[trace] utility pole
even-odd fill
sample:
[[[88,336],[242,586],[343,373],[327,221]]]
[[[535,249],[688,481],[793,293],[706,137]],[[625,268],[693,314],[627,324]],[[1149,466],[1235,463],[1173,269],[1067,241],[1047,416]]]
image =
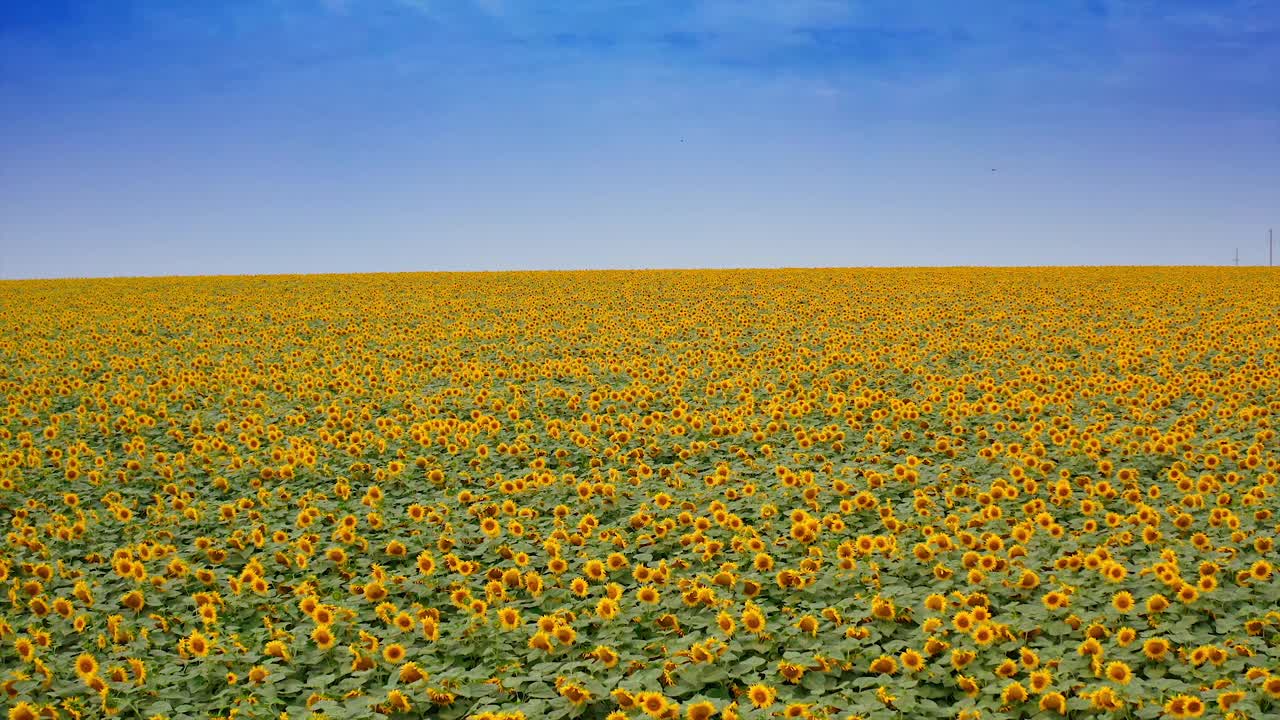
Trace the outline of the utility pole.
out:
[[[1234,264],[1237,268],[1239,265],[1238,246],[1237,248],[1235,248]]]

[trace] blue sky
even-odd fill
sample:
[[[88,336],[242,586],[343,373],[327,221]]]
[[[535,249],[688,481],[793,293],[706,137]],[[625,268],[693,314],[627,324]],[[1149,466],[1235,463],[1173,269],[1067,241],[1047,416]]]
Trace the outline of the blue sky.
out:
[[[279,0],[67,2],[4,3],[0,18],[0,277],[32,277],[527,268],[1094,264],[1228,264],[1238,245],[1242,264],[1266,263],[1266,227],[1280,224],[1280,3],[1264,0],[862,1],[795,0],[644,2],[481,0]]]

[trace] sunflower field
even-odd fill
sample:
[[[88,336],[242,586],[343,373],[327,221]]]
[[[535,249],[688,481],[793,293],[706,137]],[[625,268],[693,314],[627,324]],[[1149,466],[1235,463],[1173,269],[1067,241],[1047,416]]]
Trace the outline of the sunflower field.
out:
[[[1280,580],[1276,578],[1280,393],[1280,278],[1261,267],[577,272],[177,278],[0,282],[0,706],[9,718],[472,718],[476,720],[707,718],[1280,718]]]

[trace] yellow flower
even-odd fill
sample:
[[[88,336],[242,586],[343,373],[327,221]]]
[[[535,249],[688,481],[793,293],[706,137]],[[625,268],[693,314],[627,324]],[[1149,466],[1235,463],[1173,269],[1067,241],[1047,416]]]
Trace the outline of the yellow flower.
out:
[[[1105,671],[1106,678],[1113,682],[1123,685],[1127,685],[1131,681],[1133,676],[1132,671],[1128,665],[1121,661],[1114,661],[1107,664]]]
[[[425,679],[426,675],[421,670],[414,662],[407,662],[400,666],[398,673],[398,679],[400,683],[409,684]]]
[[[9,708],[8,715],[8,720],[37,720],[40,716],[36,707],[25,701],[19,701]]]
[[[1020,682],[1012,682],[1003,689],[1001,696],[1003,702],[1007,705],[1026,701],[1029,697],[1026,689]]]
[[[77,658],[75,664],[75,672],[82,678],[93,676],[98,672],[99,666],[95,658],[90,653],[82,653]]]
[[[397,689],[391,689],[388,692],[385,702],[386,706],[393,712],[398,713],[406,713],[411,711],[413,707],[411,702],[403,692]]]
[[[563,683],[558,689],[559,694],[571,703],[575,705],[583,705],[591,700],[592,696],[590,692],[580,686],[573,683]]]
[[[1069,605],[1069,597],[1064,593],[1057,591],[1051,591],[1042,598],[1043,605],[1050,610],[1059,610]]]
[[[404,661],[406,654],[406,649],[401,645],[397,643],[390,643],[383,648],[382,654],[385,661],[391,664],[398,664]]]
[[[1163,659],[1170,648],[1169,642],[1163,638],[1155,637],[1144,641],[1142,648],[1144,655],[1152,661],[1159,661]]]
[[[614,600],[607,597],[600,599],[596,605],[596,612],[599,617],[605,620],[611,620],[617,617],[619,610],[618,603]]]
[[[897,663],[895,659],[890,656],[883,655],[872,661],[869,667],[869,671],[874,674],[894,674],[897,670]]]
[[[1040,710],[1047,712],[1065,715],[1067,707],[1066,698],[1061,693],[1055,692],[1050,692],[1043,695],[1039,703]]]
[[[1176,719],[1200,717],[1203,713],[1205,708],[1204,704],[1200,699],[1193,696],[1185,695],[1176,695],[1165,704],[1164,708],[1166,713]]]
[[[601,645],[596,647],[592,654],[597,659],[607,668],[612,668],[618,664],[619,660],[619,656],[617,652],[608,646]]]
[[[208,641],[202,633],[196,631],[186,638],[185,643],[187,650],[193,655],[197,657],[204,657],[208,655],[210,650],[210,646]]]
[[[710,720],[717,710],[713,703],[706,701],[701,701],[687,705],[685,715],[687,720]]]
[[[774,704],[776,696],[776,691],[772,688],[766,685],[760,684],[756,684],[749,687],[747,694],[748,698],[754,707],[758,709],[768,708]]]
[[[330,649],[336,644],[336,638],[331,629],[325,625],[320,625],[313,629],[310,636],[312,640],[319,649],[326,650]]]
[[[1225,713],[1229,711],[1231,707],[1243,700],[1247,695],[1241,691],[1228,691],[1220,693],[1217,697],[1217,702],[1221,710]]]
[[[925,664],[924,656],[912,649],[908,649],[902,653],[899,657],[903,667],[912,672],[917,672],[923,668]]]
[[[662,693],[656,692],[640,692],[635,697],[634,704],[651,717],[656,718],[664,717],[668,712],[671,706],[670,702]],[[620,701],[618,706],[623,707],[623,705]]]

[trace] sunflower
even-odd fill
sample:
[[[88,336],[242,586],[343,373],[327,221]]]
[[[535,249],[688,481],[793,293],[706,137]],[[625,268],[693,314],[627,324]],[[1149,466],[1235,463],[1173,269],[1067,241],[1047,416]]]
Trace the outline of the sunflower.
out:
[[[1246,693],[1239,691],[1229,691],[1220,693],[1217,697],[1217,703],[1223,713],[1227,713],[1231,707],[1243,700],[1246,696]]]
[[[911,672],[919,672],[925,665],[925,659],[922,654],[913,649],[908,649],[902,653],[899,657],[903,667]]]
[[[316,604],[310,612],[311,619],[318,625],[329,625],[333,623],[335,619],[335,609],[329,605],[321,604]]]
[[[1029,590],[1037,588],[1040,582],[1039,576],[1033,570],[1025,569],[1021,574],[1017,583],[1018,587],[1025,590]]]
[[[634,695],[629,691],[622,688],[614,688],[610,693],[618,707],[625,711],[631,710],[639,705],[640,698],[636,695],[644,695],[648,693],[641,693]]]
[[[723,634],[730,637],[734,634],[736,626],[736,622],[732,616],[726,612],[722,612],[717,615],[717,625]]]
[[[961,670],[972,662],[977,656],[974,651],[962,649],[952,649],[950,656],[950,664],[957,670]]]
[[[1181,603],[1188,604],[1194,603],[1199,597],[1200,593],[1196,586],[1192,584],[1183,584],[1178,590],[1176,596]]]
[[[596,614],[602,619],[607,620],[612,620],[618,616],[620,609],[618,603],[613,599],[606,597],[600,599],[597,603],[595,607]]]
[[[505,630],[513,630],[517,628],[521,625],[521,617],[519,611],[514,608],[507,607],[500,609],[497,613],[500,625]]]
[[[551,641],[551,637],[547,632],[539,631],[533,634],[528,642],[528,648],[541,650],[545,652],[550,652],[553,648]]]
[[[147,677],[147,672],[145,664],[142,660],[135,658],[128,658],[127,663],[132,674],[134,683],[139,686],[144,683]]]
[[[1057,591],[1051,591],[1042,598],[1042,602],[1045,608],[1052,611],[1061,609],[1069,605],[1069,597],[1064,593]]]
[[[615,650],[607,646],[599,645],[589,654],[594,657],[599,661],[607,668],[612,668],[618,664],[619,660],[619,655]]]
[[[579,706],[584,705],[592,699],[592,694],[584,688],[574,683],[563,683],[558,689],[559,694],[575,706]]]
[[[413,707],[411,702],[403,692],[397,689],[392,689],[388,691],[385,703],[387,709],[394,713],[406,713],[411,711]]]
[[[1045,692],[1052,682],[1052,674],[1050,670],[1046,669],[1039,669],[1029,673],[1029,680],[1030,690],[1037,694],[1041,694]]]
[[[702,701],[686,705],[685,714],[686,720],[710,720],[716,712],[716,708],[714,704],[708,701]]]
[[[1114,661],[1107,664],[1105,670],[1105,674],[1108,680],[1121,685],[1128,685],[1132,679],[1133,675],[1131,668],[1125,663],[1121,661]]]
[[[336,637],[328,625],[319,625],[311,632],[310,637],[317,647],[322,650],[330,650],[336,643]]]
[[[402,611],[397,613],[390,623],[397,629],[402,632],[411,632],[416,626],[416,621],[412,615]]]
[[[1088,697],[1093,708],[1107,712],[1113,712],[1123,707],[1124,701],[1119,698],[1111,687],[1104,686],[1089,694]]]
[[[31,662],[35,655],[35,645],[32,640],[26,637],[19,637],[14,642],[14,649],[22,661],[27,662]]]
[[[812,703],[789,703],[781,713],[781,717],[791,720],[812,717],[809,708],[812,707]]]
[[[384,647],[382,652],[383,658],[387,663],[395,665],[403,662],[406,656],[406,650],[403,645],[396,643],[390,643]]]
[[[287,662],[290,658],[290,654],[288,648],[285,643],[279,640],[273,640],[266,643],[263,650],[264,654],[270,657],[278,658]]]
[[[650,605],[658,604],[661,598],[660,594],[654,586],[647,585],[638,589],[636,593],[636,598],[639,602]]]
[[[97,661],[90,653],[83,653],[77,657],[75,664],[75,670],[78,676],[85,678],[93,676],[98,672],[99,666]]]
[[[1147,639],[1142,646],[1143,654],[1152,661],[1158,662],[1162,660],[1170,649],[1170,643],[1163,638],[1157,637]]]
[[[799,619],[795,625],[800,631],[812,637],[816,637],[819,629],[819,623],[816,617],[812,615],[806,614]]]
[[[25,701],[19,701],[10,708],[8,712],[8,720],[39,720],[40,714],[36,707]]]
[[[891,656],[885,655],[881,655],[870,663],[869,667],[869,671],[874,674],[893,675],[898,669],[897,661]]]
[[[873,600],[872,607],[872,614],[875,618],[885,620],[892,620],[896,615],[896,608],[892,600],[877,597]]]
[[[1002,691],[1001,696],[1002,701],[1007,705],[1024,702],[1029,698],[1028,693],[1025,687],[1019,682],[1013,682],[1005,686]]]
[[[1185,718],[1197,718],[1203,714],[1205,707],[1203,702],[1197,697],[1186,695],[1176,695],[1164,705],[1165,712],[1176,720],[1181,720]]]
[[[201,633],[196,631],[185,639],[185,645],[188,651],[196,657],[206,657],[210,651],[210,645],[207,638]]]
[[[362,591],[364,598],[372,603],[378,603],[387,597],[388,593],[383,584],[377,581],[373,581],[363,586]]]
[[[1116,631],[1115,638],[1116,644],[1121,647],[1126,647],[1133,643],[1137,637],[1137,632],[1134,628],[1128,627],[1123,627]]]
[[[1077,647],[1077,654],[1083,657],[1091,657],[1100,658],[1104,651],[1102,646],[1096,638],[1088,637]]]
[[[420,574],[426,576],[432,575],[436,568],[436,561],[433,555],[427,551],[423,551],[416,557],[416,566]]]
[[[776,697],[776,690],[768,685],[760,684],[756,684],[749,687],[747,694],[749,700],[756,709],[762,709],[770,707],[774,704]]]
[[[801,681],[806,671],[805,666],[785,661],[780,661],[778,665],[778,671],[788,683],[795,684]]]
[[[566,645],[570,645],[576,642],[577,636],[576,630],[568,625],[559,625],[554,629],[553,634],[557,642]]]
[[[1063,715],[1066,714],[1067,705],[1065,696],[1057,692],[1050,692],[1043,695],[1039,703],[1039,708],[1041,711]]]

